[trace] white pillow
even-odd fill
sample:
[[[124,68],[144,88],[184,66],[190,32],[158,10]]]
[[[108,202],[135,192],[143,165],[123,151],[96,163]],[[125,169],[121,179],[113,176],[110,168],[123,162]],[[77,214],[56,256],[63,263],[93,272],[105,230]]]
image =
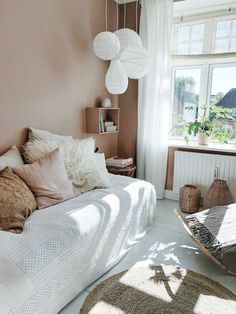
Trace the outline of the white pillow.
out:
[[[17,167],[23,165],[24,163],[21,156],[19,151],[15,145],[11,147],[7,152],[0,156],[0,171],[1,171],[6,167]]]
[[[106,162],[104,153],[94,153],[95,158],[98,166],[100,170],[107,174],[108,174],[108,172],[106,166]]]
[[[72,139],[72,136],[65,136],[54,134],[48,131],[37,129],[31,128],[31,127],[29,128],[28,139],[29,141],[38,140],[56,140],[54,141],[60,140],[58,141],[63,140]]]
[[[106,188],[110,187],[110,183],[106,172],[100,168],[96,160],[94,151],[95,145],[95,141],[92,137],[81,140],[66,140],[58,142],[54,140],[35,140],[31,142],[27,142],[23,147],[23,155],[26,162],[32,162],[44,156],[58,147],[63,157],[68,176],[73,183],[78,188],[81,193],[91,190],[95,188]]]

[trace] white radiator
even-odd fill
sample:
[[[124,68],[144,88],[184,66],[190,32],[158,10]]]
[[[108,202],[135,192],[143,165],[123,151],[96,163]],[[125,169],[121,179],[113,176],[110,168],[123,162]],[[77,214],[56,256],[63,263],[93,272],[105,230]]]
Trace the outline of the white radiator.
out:
[[[183,185],[188,184],[192,184],[196,185],[200,188],[202,192],[202,196],[204,196],[207,190],[213,181],[216,173],[218,172],[218,178],[221,179],[226,180],[228,184],[235,199],[236,199],[236,156],[231,156],[197,153],[186,152],[180,151],[176,151],[174,161],[174,169],[173,192],[179,195],[179,190]]]

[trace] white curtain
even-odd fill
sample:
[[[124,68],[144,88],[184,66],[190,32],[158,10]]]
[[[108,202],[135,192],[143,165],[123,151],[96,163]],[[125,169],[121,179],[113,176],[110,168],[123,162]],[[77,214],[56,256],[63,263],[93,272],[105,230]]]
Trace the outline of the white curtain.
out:
[[[170,107],[171,92],[170,81],[171,72],[170,67],[170,47],[173,12],[173,0],[142,0],[142,5],[140,27],[140,33],[144,46],[150,51],[150,70],[147,76],[139,81],[138,119],[137,159],[137,174],[140,179],[144,179],[150,182],[155,186],[157,193],[157,198],[161,200],[164,196],[167,164]]]

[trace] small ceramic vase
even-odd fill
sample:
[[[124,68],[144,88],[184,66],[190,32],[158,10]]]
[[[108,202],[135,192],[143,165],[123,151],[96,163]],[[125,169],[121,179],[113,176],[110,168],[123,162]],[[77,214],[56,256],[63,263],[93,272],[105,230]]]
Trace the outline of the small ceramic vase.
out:
[[[111,105],[111,100],[109,98],[105,98],[102,102],[102,107],[105,108],[111,108],[112,104]]]

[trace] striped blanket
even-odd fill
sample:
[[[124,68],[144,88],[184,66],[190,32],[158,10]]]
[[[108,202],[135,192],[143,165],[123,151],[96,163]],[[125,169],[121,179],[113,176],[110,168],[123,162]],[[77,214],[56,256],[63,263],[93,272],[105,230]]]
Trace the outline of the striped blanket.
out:
[[[194,214],[189,215],[185,217],[185,221],[187,222],[189,227],[193,234],[201,243],[206,249],[210,251],[213,256],[222,262],[224,252],[236,250],[236,204],[231,204],[231,205],[216,207]]]

